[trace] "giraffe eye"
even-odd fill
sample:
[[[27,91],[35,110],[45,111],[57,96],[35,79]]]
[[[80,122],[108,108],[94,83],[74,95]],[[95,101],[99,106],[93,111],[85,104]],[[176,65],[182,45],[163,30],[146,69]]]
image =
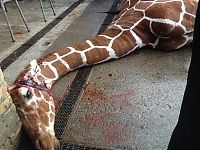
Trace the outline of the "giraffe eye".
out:
[[[29,99],[31,99],[33,95],[31,91],[29,90],[28,90],[25,97]]]

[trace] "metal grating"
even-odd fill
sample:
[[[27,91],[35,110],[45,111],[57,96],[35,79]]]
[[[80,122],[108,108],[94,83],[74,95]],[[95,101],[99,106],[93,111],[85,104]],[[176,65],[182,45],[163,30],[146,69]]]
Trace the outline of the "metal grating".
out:
[[[34,44],[47,33],[55,26],[65,17],[71,12],[79,5],[85,0],[80,0],[76,2],[75,2],[67,9],[61,14],[46,26],[37,33],[31,38],[23,44],[12,53],[3,60],[1,61],[0,66],[3,72],[10,64],[11,64],[17,59],[25,52]]]
[[[79,145],[76,145],[64,143],[61,148],[60,150],[109,150],[107,149],[93,147],[87,147]]]
[[[68,122],[68,120],[72,111],[73,111],[74,106],[77,100],[78,99],[83,87],[87,79],[87,78],[91,71],[91,68],[87,67],[89,68],[80,69],[77,74],[70,87],[69,93],[63,101],[62,105],[61,105],[59,110],[56,116],[55,123],[55,127],[54,127],[57,139],[61,139],[63,135]]]

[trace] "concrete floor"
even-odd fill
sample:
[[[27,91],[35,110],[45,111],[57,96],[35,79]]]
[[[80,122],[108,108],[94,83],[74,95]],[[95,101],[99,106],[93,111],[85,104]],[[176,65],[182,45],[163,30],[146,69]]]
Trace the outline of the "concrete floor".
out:
[[[153,150],[163,150],[167,148],[171,133],[176,123],[185,86],[186,76],[185,64],[190,53],[190,51],[188,50],[171,53],[158,52],[146,49],[135,55],[133,54],[125,58],[112,62],[93,67],[93,70],[87,85],[84,89],[83,96],[77,105],[76,110],[72,116],[66,132],[65,139],[68,143],[85,143],[92,146],[126,149]]]
[[[19,4],[27,21],[29,27],[31,31],[32,32],[27,32],[27,30],[23,22],[15,4],[14,1],[13,1],[6,3],[6,7],[8,11],[8,19],[10,23],[12,29],[14,33],[15,39],[16,37],[16,42],[12,42],[6,22],[4,17],[4,13],[0,7],[0,46],[1,44],[0,51],[1,55],[0,56],[0,61],[1,61],[18,47],[43,28],[51,21],[56,18],[56,17],[70,6],[74,1],[75,0],[54,0],[53,3],[55,9],[55,13],[58,15],[54,16],[48,1],[43,1],[45,14],[47,18],[47,22],[44,22],[44,21],[40,7],[39,1],[31,0],[25,0],[23,1],[19,1]]]
[[[154,50],[145,48],[121,59],[94,66],[81,97],[77,103],[75,109],[71,115],[65,135],[62,141],[72,144],[78,144],[86,146],[115,149],[140,150],[166,150],[172,131],[176,124],[179,113],[186,82],[188,67],[190,61],[191,51],[191,47],[186,47],[182,49],[174,52],[162,52],[162,50]],[[109,10],[114,0],[87,0],[82,4],[48,33],[4,71],[5,78],[10,85],[16,76],[31,59],[40,57],[40,56],[60,48],[68,46],[72,43],[90,38],[96,35],[106,15],[98,12]],[[57,101],[61,99],[66,91],[68,91],[70,85],[76,74],[75,71],[67,75],[57,82],[53,89],[54,96]],[[0,36],[0,41],[4,48],[0,51],[10,51],[21,44],[9,42],[10,37],[6,34],[3,40]],[[30,16],[29,20],[36,20],[38,21],[30,26],[39,30],[43,27],[35,24],[40,23],[45,25],[42,21],[42,16],[37,12],[34,19]],[[56,9],[61,12],[65,9],[71,1],[66,2],[64,7],[65,0],[55,2]],[[22,37],[24,36],[24,40],[33,33],[25,33]],[[0,23],[0,33],[5,32]],[[3,52],[1,58],[5,57],[7,54]],[[20,20],[13,18],[16,23]],[[47,13],[51,17],[51,10]],[[15,30],[20,30],[21,26]],[[17,36],[18,40],[22,36]],[[35,6],[39,9],[39,5]],[[7,46],[6,42],[10,43]],[[26,15],[28,17],[28,10]]]

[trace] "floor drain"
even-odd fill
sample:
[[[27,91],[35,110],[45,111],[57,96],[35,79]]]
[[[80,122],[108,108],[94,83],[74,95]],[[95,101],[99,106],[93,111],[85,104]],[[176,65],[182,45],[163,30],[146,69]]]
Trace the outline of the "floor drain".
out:
[[[73,111],[74,106],[77,100],[78,99],[84,85],[91,70],[91,68],[87,67],[89,68],[80,69],[77,74],[70,87],[70,89],[67,96],[66,97],[63,101],[62,105],[61,105],[59,110],[56,116],[55,125],[54,130],[55,128],[56,137],[59,139],[61,139],[63,135],[68,122],[68,120],[72,111]]]
[[[109,150],[107,149],[99,148],[91,147],[87,147],[79,145],[76,145],[64,143],[61,148],[60,150]]]

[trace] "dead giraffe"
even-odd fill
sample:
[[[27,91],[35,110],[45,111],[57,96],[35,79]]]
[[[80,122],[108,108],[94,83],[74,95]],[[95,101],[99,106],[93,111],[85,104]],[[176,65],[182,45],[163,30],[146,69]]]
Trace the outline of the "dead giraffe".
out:
[[[134,51],[135,50],[148,45],[157,48],[165,50],[175,50],[191,43],[192,39],[196,9],[198,1],[196,0],[124,0],[119,14],[103,33],[97,36],[92,39],[77,43],[69,47],[61,49],[48,55],[44,56],[38,60],[33,60],[17,78],[12,86],[8,90],[13,100],[22,123],[32,140],[38,150],[55,150],[59,149],[59,143],[55,136],[54,128],[55,114],[55,108],[53,99],[50,90],[55,82],[67,73],[81,67],[101,63],[113,59],[118,59]]]

